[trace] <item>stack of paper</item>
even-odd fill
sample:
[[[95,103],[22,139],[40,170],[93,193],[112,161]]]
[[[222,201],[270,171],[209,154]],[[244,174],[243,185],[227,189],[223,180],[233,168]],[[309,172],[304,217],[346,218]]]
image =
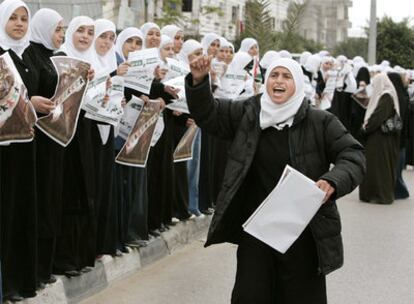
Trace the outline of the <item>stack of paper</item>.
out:
[[[280,252],[285,253],[300,235],[321,206],[325,195],[323,191],[316,186],[315,182],[289,166],[286,166],[281,178],[275,188],[251,216],[243,225],[245,231]]]

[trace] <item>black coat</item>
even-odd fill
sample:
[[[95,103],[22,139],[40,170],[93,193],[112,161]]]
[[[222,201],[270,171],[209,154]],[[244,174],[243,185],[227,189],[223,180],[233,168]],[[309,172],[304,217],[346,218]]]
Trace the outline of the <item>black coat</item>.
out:
[[[212,97],[207,80],[195,87],[191,87],[192,79],[191,73],[186,80],[186,94],[190,111],[199,126],[210,134],[232,141],[229,151],[222,189],[217,200],[217,207],[209,230],[206,246],[216,243],[227,242],[238,243],[242,227],[239,191],[248,172],[256,151],[261,131],[259,122],[260,104],[260,97],[253,97],[244,101],[234,102],[223,100],[217,103]],[[289,140],[291,165],[298,170],[313,180],[325,179],[336,188],[335,199],[348,194],[362,181],[365,171],[365,160],[362,146],[352,137],[335,116],[327,112],[313,109],[305,100],[295,117],[293,125],[289,128]],[[319,259],[319,272],[326,274],[340,267],[343,263],[343,251],[340,219],[335,200],[331,200],[323,205],[309,224],[315,240]],[[336,165],[330,170],[331,163]]]

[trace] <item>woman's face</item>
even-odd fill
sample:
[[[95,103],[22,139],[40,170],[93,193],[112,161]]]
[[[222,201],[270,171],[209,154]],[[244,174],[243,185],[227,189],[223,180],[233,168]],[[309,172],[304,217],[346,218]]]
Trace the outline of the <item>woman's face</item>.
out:
[[[217,39],[213,41],[210,45],[207,51],[207,54],[210,56],[216,57],[214,56],[216,56],[220,46],[220,41]]]
[[[216,58],[220,61],[225,61],[227,57],[227,55],[226,50],[229,48],[220,48],[218,51]]]
[[[183,31],[178,31],[174,38],[174,52],[177,54],[181,51],[183,43],[184,43],[184,35]]]
[[[275,67],[270,73],[266,83],[266,88],[267,92],[271,99],[275,104],[282,104],[291,98],[294,94],[296,89],[294,79],[290,71],[283,67]]]
[[[141,38],[137,37],[129,37],[124,43],[122,47],[122,51],[125,58],[128,58],[128,54],[131,52],[139,50],[142,48],[142,42]]]
[[[257,45],[256,44],[254,45],[249,49],[248,53],[253,57],[257,56],[259,54],[259,50]]]
[[[79,51],[86,51],[92,44],[94,36],[94,26],[81,26],[74,32],[73,37],[73,44],[75,48]]]
[[[233,50],[230,46],[230,48],[227,48],[226,51],[226,58],[225,62],[228,64],[230,64],[231,63],[234,56]]]
[[[60,21],[57,26],[53,34],[52,39],[53,45],[58,49],[60,48],[64,40],[64,34],[65,36],[64,27],[63,21]]]
[[[333,68],[333,62],[331,61],[327,61],[322,64],[322,69],[324,72],[328,71]]]
[[[156,28],[153,28],[149,30],[146,37],[146,47],[149,48],[158,48],[160,44],[161,40],[161,35],[160,30]]]
[[[174,45],[173,42],[172,42],[164,45],[160,50],[161,59],[164,60],[166,59],[164,58],[170,57],[168,58],[173,58],[175,53],[174,49]]]
[[[8,21],[6,24],[5,30],[8,36],[13,39],[15,40],[19,40],[23,38],[26,34],[28,29],[29,24],[29,20],[28,13],[25,7],[19,7],[13,12]]]
[[[203,50],[204,49],[200,48],[194,51],[190,54],[188,55],[188,59],[190,63],[195,59],[198,57],[203,55]]]
[[[103,33],[96,39],[95,44],[95,48],[97,53],[101,56],[103,56],[107,54],[109,50],[113,47],[115,39],[115,33],[112,31],[108,31]]]

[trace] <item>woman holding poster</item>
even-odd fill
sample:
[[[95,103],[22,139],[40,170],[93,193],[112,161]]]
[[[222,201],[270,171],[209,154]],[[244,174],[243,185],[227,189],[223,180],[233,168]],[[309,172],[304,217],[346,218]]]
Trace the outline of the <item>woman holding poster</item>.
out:
[[[63,204],[62,235],[57,239],[56,256],[54,267],[54,273],[70,276],[77,276],[81,274],[81,270],[86,271],[95,264],[96,238],[94,210],[95,204],[95,184],[93,154],[91,143],[91,137],[92,121],[84,117],[85,112],[81,111],[78,119],[76,132],[70,144],[65,148],[64,159],[63,182],[64,186],[62,192]],[[91,18],[84,16],[78,16],[71,20],[65,34],[65,41],[57,55],[73,57],[85,61],[95,68],[95,55],[92,48],[95,32],[95,24]],[[89,78],[93,78],[93,71],[90,71]]]
[[[0,256],[2,263],[3,297],[13,301],[35,296],[37,287],[36,271],[37,235],[37,210],[35,146],[33,142],[11,144],[6,146],[0,146],[0,190],[1,211],[0,228],[2,235],[0,247]],[[25,3],[19,0],[5,0],[0,5],[0,56],[8,52],[19,74],[13,77],[20,77],[27,89],[27,93],[34,105],[42,99],[38,96],[38,75],[33,63],[24,51],[29,45],[29,32],[30,12]]]
[[[60,235],[62,212],[63,170],[63,158],[64,148],[38,129],[36,129],[36,159],[37,179],[38,213],[39,234],[38,239],[38,271],[39,281],[46,284],[55,282],[57,280],[52,275],[52,269],[54,261],[54,254],[56,243],[56,238]],[[55,67],[50,59],[56,50],[60,48],[64,38],[63,23],[63,17],[55,11],[50,9],[45,8],[37,11],[32,20],[31,25],[31,41],[30,45],[26,51],[34,64],[39,75],[38,92],[45,100],[37,110],[38,116],[43,116],[49,114],[50,110],[54,109],[54,105],[49,99],[53,97],[58,81],[58,76]],[[48,22],[44,22],[47,18]]]
[[[228,241],[238,245],[236,280],[232,296],[232,303],[305,303],[320,304],[327,303],[325,275],[343,265],[343,251],[340,233],[340,220],[335,200],[352,191],[362,180],[365,170],[365,160],[362,146],[349,134],[336,117],[329,113],[310,107],[304,92],[304,76],[300,65],[292,59],[282,58],[276,60],[268,67],[265,77],[265,93],[242,101],[215,100],[211,94],[208,75],[211,60],[207,57],[200,57],[191,62],[191,73],[186,80],[186,94],[191,113],[200,127],[211,134],[231,141],[223,183],[205,246]],[[284,169],[288,164],[312,179],[325,194],[324,203],[299,237],[284,255],[243,231],[242,225],[275,187]]]

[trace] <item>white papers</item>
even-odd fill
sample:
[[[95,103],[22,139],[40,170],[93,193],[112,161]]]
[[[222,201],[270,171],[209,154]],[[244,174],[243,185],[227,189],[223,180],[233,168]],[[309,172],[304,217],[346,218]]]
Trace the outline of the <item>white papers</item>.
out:
[[[160,64],[159,53],[157,48],[149,48],[151,49],[146,49],[129,53],[128,58],[128,62],[130,66],[127,73],[124,77],[126,87],[139,91],[145,94],[149,94],[152,82],[154,78],[154,71],[156,66]]]
[[[168,80],[181,76],[186,76],[190,71],[188,64],[186,64],[182,62],[172,58],[166,58],[167,63],[168,71],[163,81],[162,80],[163,83],[167,81]]]
[[[234,72],[228,71],[221,79],[221,87],[216,90],[214,95],[218,98],[236,99],[244,89],[246,85],[247,76],[247,72],[243,71]]]
[[[193,158],[193,153],[195,140],[197,135],[199,131],[199,129],[196,124],[192,124],[187,130],[181,139],[176,148],[173,155],[174,162],[180,162],[190,160]]]
[[[85,96],[82,107],[87,112],[84,117],[101,122],[108,123],[117,126],[123,114],[122,103],[124,96],[124,81],[122,77],[118,76],[112,77],[110,83],[111,83],[109,88],[107,88],[107,80],[109,76],[108,74],[101,75],[103,76],[97,77],[91,82]]]
[[[284,254],[300,235],[309,223],[320,207],[325,196],[325,192],[318,188],[313,181],[289,166],[286,166],[281,178],[275,188],[251,216],[243,225],[245,231],[280,252]]]
[[[186,99],[185,90],[185,78],[184,76],[180,76],[165,82],[164,84],[167,86],[170,86],[174,88],[178,88],[179,90],[177,94],[178,95],[178,99],[174,99],[172,100],[173,102],[166,105],[166,109],[167,108],[173,111],[177,111],[183,113],[189,114],[189,111]]]

